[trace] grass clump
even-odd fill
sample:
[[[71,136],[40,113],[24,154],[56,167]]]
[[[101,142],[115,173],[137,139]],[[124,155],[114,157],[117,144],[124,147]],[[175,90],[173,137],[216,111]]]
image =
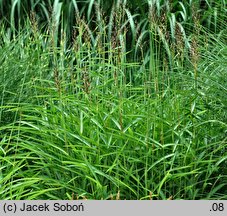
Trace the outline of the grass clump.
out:
[[[156,3],[149,5],[149,21],[143,18],[136,20],[137,14],[131,14],[126,1],[113,6],[109,17],[105,18],[99,3],[89,4],[87,11],[88,17],[84,18],[82,9],[76,13],[76,24],[72,33],[72,41],[68,36],[64,21],[55,23],[58,15],[41,30],[35,12],[19,31],[7,29],[7,25],[2,21],[0,29],[0,81],[0,199],[14,199],[143,199],[226,199],[227,190],[226,137],[227,129],[226,120],[226,48],[225,31],[201,24],[195,14],[192,18],[197,24],[195,31],[188,27],[186,18],[181,22],[168,14],[168,5],[161,6]],[[160,18],[166,6],[166,21]],[[96,18],[90,18],[94,8],[96,12]],[[56,0],[54,11],[58,12]],[[136,10],[144,8],[140,4]],[[130,37],[132,43],[128,45]]]

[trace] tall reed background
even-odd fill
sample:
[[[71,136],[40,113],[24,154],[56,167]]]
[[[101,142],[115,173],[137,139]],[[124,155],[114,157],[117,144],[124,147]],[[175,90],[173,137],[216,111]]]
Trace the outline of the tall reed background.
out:
[[[142,199],[227,199],[227,93],[227,49],[226,0],[181,0],[129,0],[61,0],[0,0],[0,199]]]

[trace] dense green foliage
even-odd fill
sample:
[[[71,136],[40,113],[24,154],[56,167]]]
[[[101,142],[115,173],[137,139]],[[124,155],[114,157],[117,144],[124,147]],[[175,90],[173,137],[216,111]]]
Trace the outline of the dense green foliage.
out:
[[[227,75],[226,12],[225,1],[159,1],[155,0],[133,1],[66,1],[27,1],[13,0],[9,3],[0,0],[0,162],[0,199],[168,199],[227,199],[227,97]]]

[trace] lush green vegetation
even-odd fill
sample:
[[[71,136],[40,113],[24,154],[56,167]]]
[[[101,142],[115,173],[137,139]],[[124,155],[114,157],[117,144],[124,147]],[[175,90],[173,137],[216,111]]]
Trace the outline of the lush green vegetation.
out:
[[[153,0],[135,1],[66,1],[28,1],[12,0],[11,2],[0,0],[0,7],[0,199],[187,199],[227,199],[227,96],[227,70],[226,5],[224,0],[214,1],[159,1]]]

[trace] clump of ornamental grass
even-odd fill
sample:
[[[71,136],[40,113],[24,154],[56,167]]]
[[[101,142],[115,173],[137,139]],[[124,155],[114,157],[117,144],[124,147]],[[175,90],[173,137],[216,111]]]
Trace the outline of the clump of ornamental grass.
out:
[[[118,3],[113,9],[110,21],[102,18],[103,13],[97,3],[95,6],[98,31],[95,31],[80,13],[76,13],[77,21],[73,34],[73,41],[69,47],[63,24],[62,26],[58,20],[59,9],[56,2],[52,19],[44,33],[36,27],[37,20],[33,14],[23,31],[11,38],[2,26],[0,57],[0,155],[1,159],[0,178],[0,199],[15,199],[142,199],[226,199],[227,190],[226,161],[226,134],[227,130],[225,109],[227,104],[225,98],[226,44],[221,34],[216,36],[206,32],[206,37],[193,32],[188,37],[179,22],[171,21],[170,32],[167,22],[159,18],[159,9],[157,2],[150,6],[149,23],[140,26],[149,26],[148,30],[138,29],[139,39],[131,59],[126,54],[127,30],[133,26],[131,17],[126,5]],[[88,14],[91,14],[92,4]],[[208,41],[205,47],[203,41]]]

